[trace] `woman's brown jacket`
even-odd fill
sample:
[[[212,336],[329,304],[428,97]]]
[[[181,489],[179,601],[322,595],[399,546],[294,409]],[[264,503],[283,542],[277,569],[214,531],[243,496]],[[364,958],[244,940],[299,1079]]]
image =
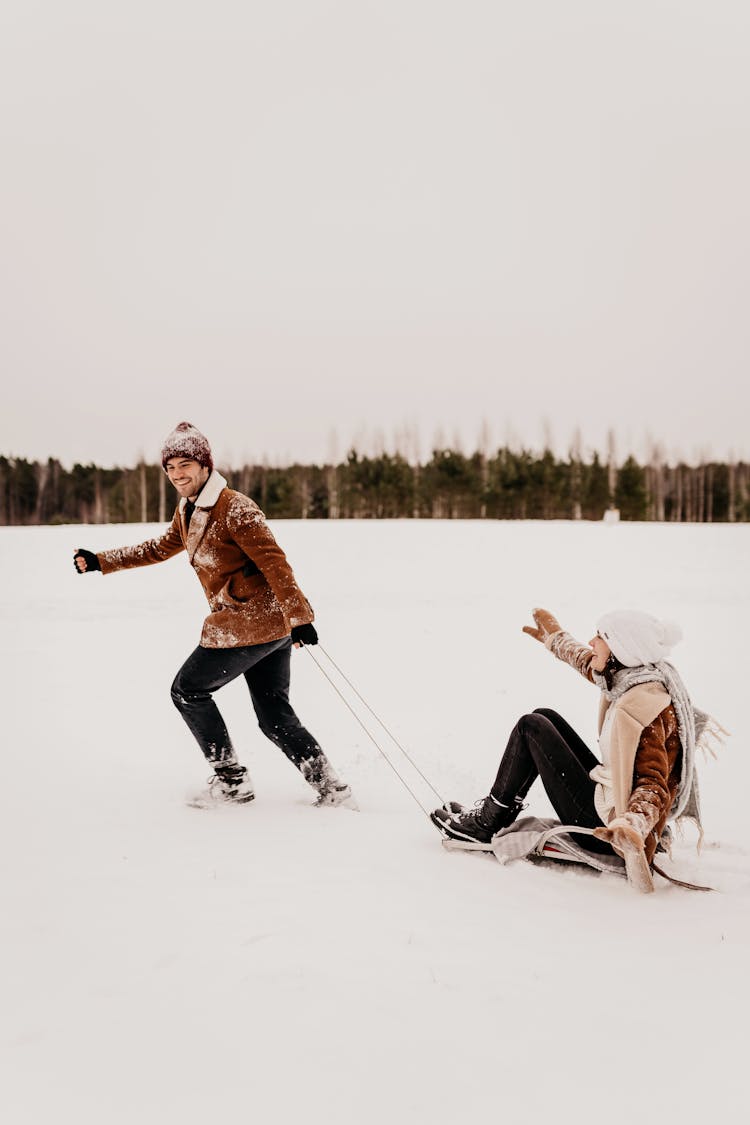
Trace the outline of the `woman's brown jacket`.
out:
[[[186,501],[182,498],[166,534],[135,546],[100,552],[97,556],[104,574],[164,561],[185,550],[205,592],[211,611],[204,622],[200,644],[208,648],[229,648],[266,643],[287,636],[293,627],[311,622],[314,618],[312,608],[298,586],[285,556],[268,527],[263,513],[250,498],[227,487],[225,479],[214,470],[197,498],[188,529],[186,518]]]
[[[679,785],[682,762],[682,750],[674,707],[668,694],[661,684],[649,682],[630,689],[617,700],[613,740],[616,744],[612,766],[615,807],[612,816],[635,813],[641,826],[647,860],[651,862],[672,808]],[[561,630],[551,635],[547,643],[553,654],[583,675],[589,682],[593,682],[591,666],[594,655],[592,650]],[[603,695],[600,702],[598,727],[601,732],[610,703]]]

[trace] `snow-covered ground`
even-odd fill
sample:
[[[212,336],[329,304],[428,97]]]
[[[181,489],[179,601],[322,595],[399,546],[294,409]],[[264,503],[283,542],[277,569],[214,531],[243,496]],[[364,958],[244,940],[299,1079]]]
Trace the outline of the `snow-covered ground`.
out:
[[[229,1122],[595,1122],[747,1121],[750,899],[746,680],[750,527],[436,522],[292,522],[274,528],[316,610],[322,643],[444,796],[470,802],[487,791],[509,728],[521,713],[543,705],[560,709],[587,738],[594,739],[596,692],[520,631],[533,605],[547,606],[579,637],[588,640],[599,612],[621,606],[640,607],[680,621],[686,637],[674,655],[695,700],[733,733],[723,753],[701,767],[706,844],[699,858],[690,834],[675,849],[675,870],[718,889],[710,896],[659,883],[656,895],[641,898],[617,878],[443,851],[439,836],[327,683],[308,650],[293,657],[293,701],[356,792],[362,812],[315,809],[300,777],[257,729],[242,680],[223,690],[218,699],[258,791],[254,804],[210,813],[186,808],[183,795],[203,783],[208,771],[168,696],[172,675],[197,642],[205,601],[184,556],[135,573],[76,577],[71,548],[119,546],[157,533],[157,527],[0,529],[4,757],[2,795],[2,989],[0,1054],[3,1119],[12,1125]],[[438,803],[360,707],[370,726],[426,807]],[[532,811],[549,812],[542,795],[532,790]]]

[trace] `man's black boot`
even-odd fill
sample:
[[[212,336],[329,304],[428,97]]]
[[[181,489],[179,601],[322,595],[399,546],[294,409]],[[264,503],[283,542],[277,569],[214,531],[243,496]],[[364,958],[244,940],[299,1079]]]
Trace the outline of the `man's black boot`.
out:
[[[254,788],[247,770],[235,761],[231,764],[217,763],[205,789],[189,798],[187,803],[192,807],[206,809],[229,804],[246,804],[254,799]]]

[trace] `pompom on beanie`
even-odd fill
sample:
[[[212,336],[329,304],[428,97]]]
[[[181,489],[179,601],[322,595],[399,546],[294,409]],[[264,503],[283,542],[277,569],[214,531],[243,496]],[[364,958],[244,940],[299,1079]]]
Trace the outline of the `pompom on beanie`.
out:
[[[167,437],[161,451],[162,466],[165,470],[168,459],[179,457],[191,459],[212,471],[214,466],[211,450],[208,440],[198,429],[188,422],[180,422]]]
[[[656,663],[669,657],[672,648],[682,637],[682,630],[673,622],[661,620],[649,614],[640,611],[620,610],[604,614],[597,623],[597,631],[607,644],[618,661],[627,668]]]

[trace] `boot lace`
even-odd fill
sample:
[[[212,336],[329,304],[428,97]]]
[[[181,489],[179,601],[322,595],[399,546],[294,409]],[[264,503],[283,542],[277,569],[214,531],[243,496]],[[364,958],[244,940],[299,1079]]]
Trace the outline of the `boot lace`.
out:
[[[473,808],[464,810],[456,815],[456,819],[470,824],[474,823],[478,823],[484,827],[486,821],[483,815],[485,802],[485,798],[481,798],[474,802]]]
[[[229,779],[220,777],[216,772],[209,777],[208,782],[209,791],[229,795],[233,794],[238,788],[242,779]]]

